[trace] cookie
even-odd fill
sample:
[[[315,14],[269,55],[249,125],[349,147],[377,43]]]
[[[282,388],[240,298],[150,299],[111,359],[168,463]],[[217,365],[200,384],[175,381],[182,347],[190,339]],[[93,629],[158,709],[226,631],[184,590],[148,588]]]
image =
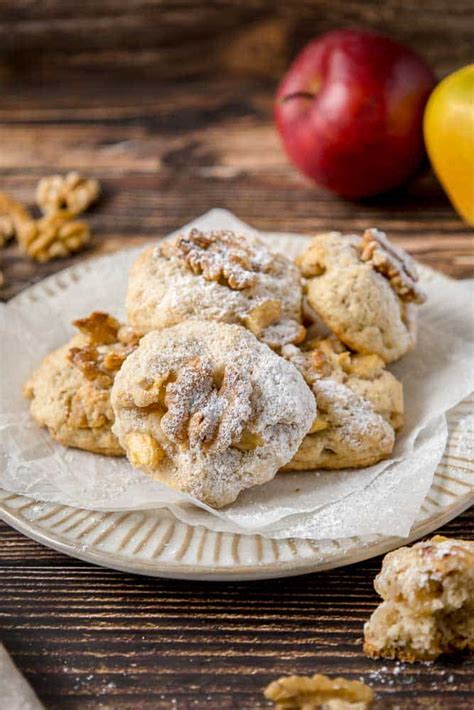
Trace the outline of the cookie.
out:
[[[402,426],[404,409],[402,384],[386,369],[383,360],[377,355],[363,355],[351,353],[334,335],[327,338],[305,341],[302,349],[289,345],[282,350],[283,355],[296,365],[312,388],[317,401],[318,415],[293,460],[283,470],[305,470],[317,468],[352,468],[372,465],[389,456],[393,449],[395,438],[394,430]]]
[[[230,231],[203,232],[194,229],[148,249],[140,255],[132,267],[128,281],[127,309],[129,321],[138,332],[144,333],[169,327],[190,319],[209,320],[242,325],[251,331],[258,338],[273,348],[302,340],[305,332],[301,324],[302,281],[298,270],[284,255],[271,253],[262,242],[254,237],[238,235]]]
[[[233,502],[242,490],[271,480],[279,468],[292,458],[315,417],[315,399],[303,378],[293,365],[280,357],[243,327],[209,321],[189,321],[165,330],[155,331],[143,337],[137,350],[129,357],[116,377],[111,398],[115,419],[113,429],[133,466],[145,471],[176,490],[186,493],[212,507],[219,508]]]
[[[374,587],[384,600],[374,612],[364,628],[365,637],[364,652],[372,657],[396,658],[407,662],[435,660],[441,654],[466,649],[474,650],[474,542],[436,536],[430,540],[393,551],[384,558],[381,571],[374,580]]]
[[[425,297],[417,285],[418,277],[415,264],[407,254],[390,243],[383,232],[375,229],[367,229],[362,237],[334,232],[317,235],[296,262],[307,281],[307,299],[310,306],[337,337],[351,349],[362,354],[377,354],[387,363],[397,360],[416,344],[416,304],[424,303]]]
[[[124,360],[137,345],[138,337],[130,327],[123,326],[114,318],[104,313],[96,312],[73,323],[81,331],[67,343],[47,356],[24,386],[24,395],[31,400],[30,412],[39,426],[46,427],[53,438],[65,446],[79,448],[90,452],[112,456],[122,456],[124,452],[112,431],[113,413],[110,401],[110,392],[113,381]]]

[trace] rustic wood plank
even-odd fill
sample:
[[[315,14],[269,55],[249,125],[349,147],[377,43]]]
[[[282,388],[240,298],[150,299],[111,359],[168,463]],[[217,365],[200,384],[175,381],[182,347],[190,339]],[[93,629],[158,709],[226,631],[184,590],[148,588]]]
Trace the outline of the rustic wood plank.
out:
[[[403,708],[423,707],[467,710],[471,705],[474,662],[466,657],[411,666],[368,660],[361,652],[362,625],[378,602],[371,583],[380,565],[380,558],[321,574],[268,582],[215,584],[141,578],[89,565],[44,548],[0,523],[0,562],[3,580],[0,590],[0,632],[5,644],[48,708],[91,708],[108,707],[120,710],[140,708],[241,708],[245,710],[267,707],[260,692],[267,682],[281,674],[322,672],[364,679],[377,691],[377,709],[397,706]],[[443,529],[441,533],[474,539],[474,510],[468,511]]]
[[[47,3],[23,0],[14,4],[3,2],[0,17],[0,73],[13,80],[25,75],[36,79],[66,70],[70,74],[116,70],[136,74],[144,71],[157,78],[174,78],[218,71],[243,73],[250,75],[265,73],[278,74],[282,59],[287,63],[293,54],[310,38],[325,31],[346,26],[364,26],[393,35],[417,48],[441,75],[472,60],[471,22],[472,10],[469,0],[430,0],[429,5],[411,0],[387,0],[383,3],[373,0],[321,0],[317,2],[272,0],[215,0],[205,3],[193,0],[184,3],[177,0],[109,0],[99,3],[88,0],[79,4],[51,0]],[[446,43],[448,31],[455,41]]]

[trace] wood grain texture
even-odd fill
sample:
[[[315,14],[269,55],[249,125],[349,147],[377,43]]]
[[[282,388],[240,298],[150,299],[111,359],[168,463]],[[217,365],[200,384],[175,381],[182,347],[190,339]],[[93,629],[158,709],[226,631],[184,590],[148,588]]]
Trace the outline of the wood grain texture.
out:
[[[323,574],[269,582],[217,584],[183,582],[141,578],[87,565],[40,546],[0,523],[0,636],[17,663],[48,708],[135,710],[152,708],[185,710],[197,707],[250,710],[268,707],[261,694],[263,686],[281,674],[318,672],[363,679],[377,691],[376,710],[390,708],[444,710],[472,708],[473,658],[443,659],[432,665],[403,665],[366,659],[361,650],[362,626],[379,601],[371,583],[381,564],[380,558]],[[469,511],[447,526],[442,533],[474,539],[474,511]]]
[[[54,75],[60,69],[73,73],[118,70],[131,74],[143,72],[161,78],[187,77],[216,71],[223,72],[239,70],[245,74],[278,73],[281,64],[277,56],[269,64],[266,47],[278,48],[278,56],[287,60],[310,38],[325,31],[346,26],[363,26],[390,34],[417,48],[442,75],[472,59],[472,7],[469,0],[433,0],[423,3],[413,0],[322,0],[251,0],[242,3],[237,0],[139,0],[68,1],[56,0],[40,3],[35,0],[20,0],[14,3],[0,0],[0,72],[14,80],[26,76],[37,78]],[[234,50],[243,44],[247,47],[236,63]],[[446,43],[447,34],[456,41]]]

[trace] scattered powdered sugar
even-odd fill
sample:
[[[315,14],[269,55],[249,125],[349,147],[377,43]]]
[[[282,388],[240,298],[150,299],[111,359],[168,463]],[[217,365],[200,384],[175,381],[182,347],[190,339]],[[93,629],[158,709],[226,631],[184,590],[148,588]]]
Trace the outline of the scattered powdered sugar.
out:
[[[318,446],[331,449],[335,454],[344,450],[350,452],[356,462],[358,453],[363,454],[364,449],[380,452],[380,456],[390,452],[394,442],[394,431],[390,424],[379,414],[375,412],[371,403],[365,398],[360,396],[340,381],[343,372],[333,368],[323,368],[325,373],[327,369],[330,376],[322,376],[316,367],[312,366],[312,356],[319,353],[312,351],[308,353],[302,352],[293,345],[286,345],[282,352],[300,371],[312,389],[316,397],[318,413],[324,416],[327,428],[317,434]]]
[[[312,386],[320,410],[329,414],[329,419],[337,429],[342,439],[346,439],[351,448],[356,448],[362,445],[361,437],[381,436],[392,443],[394,436],[392,428],[379,414],[375,413],[370,403],[353,392],[346,386],[328,378],[324,378],[314,382]]]

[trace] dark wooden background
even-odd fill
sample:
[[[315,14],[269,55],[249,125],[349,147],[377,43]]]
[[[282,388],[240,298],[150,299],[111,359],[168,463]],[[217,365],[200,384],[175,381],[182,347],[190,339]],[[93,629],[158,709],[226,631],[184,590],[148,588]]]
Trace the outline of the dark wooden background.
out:
[[[355,25],[376,28],[408,42],[430,61],[440,77],[472,60],[472,7],[469,0],[364,0],[249,1],[69,0],[0,0],[0,188],[31,204],[39,177],[75,168],[102,181],[105,196],[89,217],[94,234],[92,246],[76,260],[163,235],[214,206],[226,207],[258,228],[308,233],[327,228],[356,229],[377,224],[422,261],[458,278],[474,275],[472,234],[454,213],[434,177],[427,169],[402,190],[358,204],[343,202],[319,190],[295,172],[282,153],[270,119],[276,80],[300,46],[310,37],[331,28]],[[361,652],[362,625],[377,602],[371,580],[381,564],[379,559],[332,572],[289,580],[250,584],[201,584],[143,579],[93,567],[50,551],[0,524],[0,636],[48,708],[264,708],[260,689],[278,674],[325,672],[363,678],[378,691],[378,707],[472,708],[473,662],[466,659],[410,667],[395,675],[395,664],[367,660]],[[30,284],[71,263],[74,259],[39,266],[22,257],[13,245],[0,252],[6,283],[0,294],[5,301]],[[466,513],[445,529],[450,534],[474,538],[474,514]]]

